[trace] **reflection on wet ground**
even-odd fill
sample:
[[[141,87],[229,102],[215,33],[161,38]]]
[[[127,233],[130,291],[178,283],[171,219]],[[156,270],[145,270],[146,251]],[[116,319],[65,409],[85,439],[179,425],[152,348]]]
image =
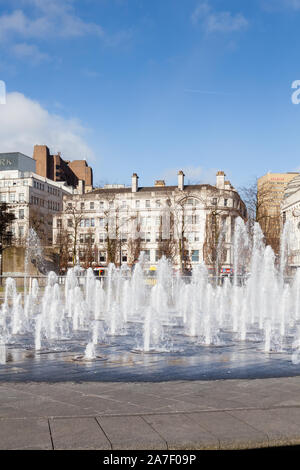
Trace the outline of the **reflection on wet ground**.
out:
[[[50,382],[63,381],[150,381],[183,380],[202,380],[244,378],[257,378],[300,375],[300,365],[293,364],[291,354],[291,348],[286,348],[281,352],[265,353],[263,349],[263,342],[253,338],[244,342],[240,341],[225,341],[218,346],[204,346],[197,343],[195,338],[178,335],[171,345],[169,351],[152,351],[148,353],[143,352],[137,348],[133,348],[131,337],[125,336],[109,337],[107,344],[97,344],[96,349],[96,358],[92,360],[84,360],[84,350],[86,346],[86,336],[84,332],[76,338],[62,340],[47,344],[45,348],[39,351],[34,350],[30,340],[25,337],[15,337],[15,342],[8,345],[1,355],[0,374],[0,381],[46,381]]]

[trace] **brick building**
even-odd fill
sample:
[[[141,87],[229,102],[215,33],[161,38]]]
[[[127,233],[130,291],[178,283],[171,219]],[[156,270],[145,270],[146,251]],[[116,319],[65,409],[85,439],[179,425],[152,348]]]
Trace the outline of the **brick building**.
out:
[[[76,160],[71,162],[63,159],[59,153],[51,156],[49,149],[46,145],[35,145],[34,148],[33,157],[36,162],[36,173],[39,175],[57,182],[66,182],[68,186],[73,186],[74,188],[78,186],[80,180],[84,181],[86,191],[92,190],[93,182],[93,175],[92,168],[88,166],[87,162],[84,160]]]

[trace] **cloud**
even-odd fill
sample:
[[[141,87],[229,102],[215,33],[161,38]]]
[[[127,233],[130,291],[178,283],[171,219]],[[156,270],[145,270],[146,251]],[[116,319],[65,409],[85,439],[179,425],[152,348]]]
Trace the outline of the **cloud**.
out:
[[[84,21],[76,15],[70,2],[68,1],[60,1],[62,2],[43,0],[43,2],[29,0],[23,3],[33,6],[35,14],[31,10],[29,16],[20,9],[15,10],[8,14],[4,14],[0,16],[0,36],[2,40],[11,39],[15,37],[38,38],[48,39],[52,37],[50,36],[63,38],[78,37],[91,34],[91,35],[104,36],[103,29],[98,24]]]
[[[214,10],[207,2],[200,2],[191,15],[191,20],[194,25],[201,24],[201,25],[207,33],[213,33],[218,32],[223,33],[227,33],[240,31],[248,27],[248,20],[241,13],[233,14],[228,11],[224,11],[218,12]]]
[[[33,146],[36,144],[45,144],[54,152],[61,151],[63,158],[70,159],[87,159],[91,161],[95,159],[94,153],[85,140],[85,136],[87,131],[77,119],[67,119],[56,114],[51,114],[36,101],[29,98],[18,92],[7,93],[6,100],[6,104],[0,106],[0,152],[17,151],[24,153],[31,156],[33,152]]]
[[[192,184],[200,184],[204,183],[211,184],[216,184],[216,177],[217,169],[213,168],[204,168],[200,166],[196,167],[190,166],[188,167],[180,168],[185,174],[185,182],[187,185],[189,181]],[[177,184],[177,177],[179,168],[178,168],[169,169],[165,170],[162,176],[163,179],[168,180],[176,184]]]
[[[276,11],[286,9],[293,10],[295,11],[300,10],[300,0],[262,0],[262,6],[265,10],[270,11]]]
[[[19,44],[15,44],[11,47],[11,51],[17,58],[26,60],[26,61],[30,60],[32,64],[37,64],[41,62],[49,59],[49,58],[48,54],[43,53],[39,51],[39,48],[35,45],[33,45],[25,43],[17,43]]]

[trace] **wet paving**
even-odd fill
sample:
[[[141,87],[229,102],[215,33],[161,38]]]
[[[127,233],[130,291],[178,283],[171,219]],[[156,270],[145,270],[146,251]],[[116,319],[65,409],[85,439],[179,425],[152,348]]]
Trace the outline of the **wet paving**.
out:
[[[181,380],[203,380],[257,378],[284,377],[300,375],[300,364],[296,364],[292,360],[293,351],[288,337],[285,346],[280,352],[264,353],[264,344],[254,335],[248,337],[246,341],[234,341],[234,336],[224,332],[223,339],[218,346],[206,346],[198,343],[196,338],[188,337],[179,334],[173,341],[158,350],[145,353],[136,343],[131,336],[115,336],[107,337],[105,342],[96,346],[96,358],[92,360],[85,360],[84,353],[87,342],[86,334],[83,333],[76,338],[66,339],[45,344],[42,350],[36,352],[29,338],[19,336],[14,338],[14,342],[10,343],[0,352],[0,381],[22,381],[53,382],[68,381],[79,382],[83,381],[146,382]]]

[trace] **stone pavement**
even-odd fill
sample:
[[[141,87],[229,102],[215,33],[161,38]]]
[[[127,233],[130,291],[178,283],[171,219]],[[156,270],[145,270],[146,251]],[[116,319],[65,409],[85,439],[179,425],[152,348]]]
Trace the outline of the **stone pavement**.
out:
[[[173,449],[178,450],[211,449],[239,449],[300,444],[300,377],[251,380],[185,381],[150,383],[111,383],[107,382],[63,383],[0,383],[0,449],[80,449],[127,450],[131,449],[158,450]]]

